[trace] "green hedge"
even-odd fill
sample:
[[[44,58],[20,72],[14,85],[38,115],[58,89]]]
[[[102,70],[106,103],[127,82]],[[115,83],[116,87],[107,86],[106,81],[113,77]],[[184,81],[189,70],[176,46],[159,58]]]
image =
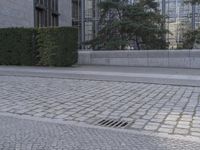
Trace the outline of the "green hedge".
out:
[[[32,45],[33,41],[33,36],[34,30],[32,29],[23,29],[21,28],[17,29],[10,28],[6,29],[0,29],[0,64],[3,65],[32,65],[34,61],[33,62],[34,57],[33,54],[34,50]]]
[[[37,65],[44,66],[71,66],[77,62],[77,41],[78,39],[77,34],[77,29],[70,27],[61,27],[57,28],[42,28],[36,29],[28,28],[10,28],[0,29],[0,65],[17,65],[32,66],[30,65],[37,66]]]
[[[67,66],[76,63],[77,59],[77,50],[76,52],[77,46],[77,35],[77,30],[73,28],[68,28],[66,31],[66,28],[42,28],[37,30],[36,38],[37,40],[37,45],[39,48],[39,55],[40,59],[39,64],[41,65],[60,66]]]

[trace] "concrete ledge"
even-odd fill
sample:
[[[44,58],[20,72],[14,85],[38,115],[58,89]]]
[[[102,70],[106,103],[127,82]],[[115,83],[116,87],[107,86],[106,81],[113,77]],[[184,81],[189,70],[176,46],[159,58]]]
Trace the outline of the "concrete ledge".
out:
[[[79,64],[91,64],[91,52],[89,51],[85,51],[83,52],[79,52],[79,56],[78,61]]]
[[[126,66],[151,67],[158,67],[179,68],[200,68],[200,50],[141,50],[139,51],[79,51],[79,59],[78,63],[81,65],[103,65],[122,66]]]

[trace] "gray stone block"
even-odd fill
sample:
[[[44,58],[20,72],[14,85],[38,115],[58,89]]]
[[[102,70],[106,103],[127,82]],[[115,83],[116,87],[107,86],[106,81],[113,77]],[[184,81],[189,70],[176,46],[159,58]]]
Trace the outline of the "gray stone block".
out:
[[[195,57],[200,58],[200,50],[189,50],[190,56],[191,57]]]
[[[142,50],[138,51],[130,51],[129,54],[129,58],[147,58],[148,56],[148,51],[146,50]]]
[[[104,51],[92,51],[91,54],[91,58],[104,58],[108,57],[107,54],[108,56],[108,52]]]
[[[127,51],[93,51],[91,55],[92,58],[127,58],[129,54],[129,52]]]
[[[169,50],[169,58],[183,58],[190,57],[190,50]]]
[[[200,68],[200,50],[190,50],[190,58],[191,68]]]
[[[148,53],[147,54],[149,58],[168,58],[169,56],[169,50],[150,50],[146,52]]]
[[[200,56],[199,58],[197,57],[190,57],[191,64],[191,68],[200,68]]]
[[[148,58],[148,66],[153,67],[168,67],[169,65],[169,59],[167,58],[159,58],[155,57],[157,58],[151,57],[153,58]]]
[[[148,62],[147,58],[148,54],[146,50],[141,50],[143,51],[131,51],[129,54],[129,59],[128,57],[129,61],[129,66],[148,66]]]
[[[187,58],[169,58],[169,67],[180,68],[190,68],[190,58],[189,57]]]
[[[168,60],[169,56],[169,51],[167,50],[151,50],[149,51],[148,52],[148,66],[153,67],[168,67],[169,65],[169,58]]]
[[[129,61],[129,66],[139,66],[144,67],[148,66],[148,62],[147,58],[129,58],[128,63]]]
[[[128,66],[129,65],[128,58],[110,58],[110,65],[114,65],[123,66]]]
[[[86,51],[87,52],[79,52],[78,60],[78,64],[88,65],[91,64],[91,53]]]
[[[190,52],[187,50],[175,50],[177,51],[172,50],[174,51],[169,51],[169,67],[173,67],[184,68],[190,68]]]
[[[109,58],[91,58],[91,64],[94,65],[109,65],[110,63],[110,62]]]

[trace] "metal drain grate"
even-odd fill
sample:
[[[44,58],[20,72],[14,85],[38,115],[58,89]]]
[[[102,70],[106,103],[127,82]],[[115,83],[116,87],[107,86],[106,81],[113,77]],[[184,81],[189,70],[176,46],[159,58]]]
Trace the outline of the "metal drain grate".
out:
[[[101,126],[105,127],[120,128],[124,128],[128,126],[130,124],[128,122],[120,120],[108,119],[102,119],[95,124]]]

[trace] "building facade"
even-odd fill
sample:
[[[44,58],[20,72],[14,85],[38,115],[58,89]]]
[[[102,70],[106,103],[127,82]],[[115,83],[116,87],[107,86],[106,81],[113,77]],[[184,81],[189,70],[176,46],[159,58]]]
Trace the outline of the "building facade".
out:
[[[170,48],[173,49],[178,47],[182,45],[183,38],[183,34],[187,31],[192,29],[196,29],[199,28],[200,24],[200,6],[198,5],[185,4],[184,0],[158,0],[160,7],[161,10],[164,9],[164,13],[166,16],[166,28],[173,34],[168,34],[166,38],[167,40],[170,44]],[[164,6],[164,7],[161,6],[165,5]]]
[[[71,0],[0,0],[0,28],[13,27],[41,27],[60,26],[71,26],[72,24],[72,4]]]

